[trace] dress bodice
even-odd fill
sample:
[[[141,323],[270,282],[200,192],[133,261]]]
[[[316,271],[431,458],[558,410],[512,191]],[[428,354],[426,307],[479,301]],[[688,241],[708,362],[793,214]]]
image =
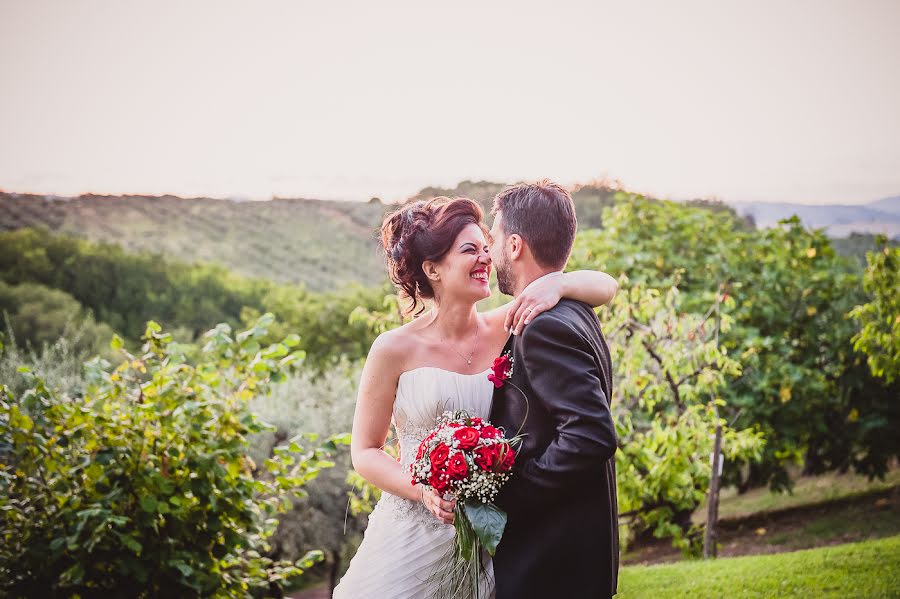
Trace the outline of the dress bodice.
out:
[[[488,371],[469,375],[434,367],[425,366],[404,372],[399,377],[393,411],[393,422],[400,442],[401,462],[405,468],[412,463],[421,440],[435,427],[435,420],[445,411],[465,410],[472,416],[488,417],[493,393],[493,386],[487,378]]]
[[[474,374],[464,374],[435,367],[426,366],[403,372],[399,377],[393,411],[393,421],[400,444],[400,461],[404,471],[408,471],[409,466],[414,460],[419,445],[424,438],[435,426],[435,421],[444,411],[465,410],[470,416],[489,417],[494,386],[487,378],[490,369]],[[376,510],[385,510],[395,517],[415,517],[431,525],[444,526],[419,503],[406,500],[384,492]]]

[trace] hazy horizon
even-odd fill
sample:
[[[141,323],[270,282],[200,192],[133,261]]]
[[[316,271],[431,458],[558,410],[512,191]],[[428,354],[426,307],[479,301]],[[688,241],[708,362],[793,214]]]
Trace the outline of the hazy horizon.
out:
[[[72,194],[64,194],[23,190],[7,189],[0,186],[0,193],[7,193],[17,195],[32,195],[65,199],[71,199],[91,195],[103,197],[156,197],[171,196],[186,199],[208,199],[225,201],[252,202],[279,200],[308,200],[357,202],[364,203],[376,198],[385,204],[400,203],[413,196],[426,187],[438,187],[433,185],[423,186],[393,199],[374,196],[364,198],[318,197],[307,195],[274,195],[267,197],[255,197],[244,195],[225,195],[127,192],[111,193],[100,191],[88,191]],[[862,206],[883,200],[900,198],[900,193],[877,198],[855,202],[833,202],[809,203],[774,200],[734,200],[718,197],[700,197],[690,198],[661,197],[657,198],[678,201],[685,201],[703,199],[720,200],[731,205],[760,204],[779,204],[803,206],[822,206],[857,205]],[[443,187],[451,189],[468,180],[463,180]],[[489,183],[510,183],[505,181],[483,181]],[[625,187],[623,191],[641,193]],[[576,182],[575,185],[583,184],[589,182]],[[573,183],[566,186],[571,189]]]
[[[537,2],[456,3],[451,7],[402,1],[381,7],[357,0],[332,6],[280,0],[259,4],[205,0],[120,3],[0,0],[0,76],[5,90],[0,103],[0,188],[10,192],[76,196],[84,193],[261,199],[280,197],[397,201],[427,186],[453,187],[462,180],[509,182],[549,177],[567,185],[605,178],[620,180],[627,190],[670,199],[715,198],[730,202],[760,201],[805,204],[863,204],[900,194],[900,2],[890,0],[773,2],[659,1],[624,6],[613,2],[572,2],[549,9]]]

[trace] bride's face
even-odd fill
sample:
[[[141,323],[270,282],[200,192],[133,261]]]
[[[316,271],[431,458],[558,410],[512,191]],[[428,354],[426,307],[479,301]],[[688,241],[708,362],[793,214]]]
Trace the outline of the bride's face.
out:
[[[433,286],[438,296],[452,297],[475,302],[490,296],[489,279],[492,265],[487,243],[482,229],[477,224],[469,224],[459,233],[450,249],[439,262],[423,265],[428,273],[430,269],[438,277]]]

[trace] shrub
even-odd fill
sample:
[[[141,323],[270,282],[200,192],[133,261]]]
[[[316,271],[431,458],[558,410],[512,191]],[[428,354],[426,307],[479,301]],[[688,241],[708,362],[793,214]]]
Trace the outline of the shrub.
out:
[[[278,525],[277,514],[292,505],[291,496],[303,496],[303,485],[332,464],[324,459],[341,439],[330,440],[317,449],[303,450],[297,438],[276,449],[260,471],[248,456],[249,437],[271,428],[257,419],[248,406],[253,397],[266,394],[303,355],[290,349],[298,344],[295,336],[263,348],[259,343],[273,317],[265,314],[253,327],[236,335],[224,324],[204,335],[205,345],[189,364],[183,348],[151,321],[147,326],[141,355],[124,354],[126,359],[114,369],[98,358],[87,365],[84,395],[71,399],[59,395],[26,369],[29,389],[15,397],[5,385],[0,392],[0,532],[0,594],[16,597],[186,597],[190,596],[241,597],[278,594],[285,583],[321,557],[313,551],[295,562],[271,559],[268,540]],[[113,348],[121,350],[121,341],[114,337]]]

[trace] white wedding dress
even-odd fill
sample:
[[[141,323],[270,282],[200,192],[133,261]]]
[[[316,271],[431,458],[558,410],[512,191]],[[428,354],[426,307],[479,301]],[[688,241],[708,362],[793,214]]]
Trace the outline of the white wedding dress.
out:
[[[442,523],[419,502],[407,500],[384,492],[370,515],[364,538],[347,571],[334,592],[333,599],[425,599],[433,594],[435,582],[430,578],[446,557],[455,536],[455,527]],[[472,416],[488,418],[494,386],[487,378],[489,371],[468,375],[433,367],[420,367],[400,374],[393,409],[393,421],[400,441],[401,463],[405,471],[414,459],[420,442],[435,425],[435,418],[446,410],[465,410]],[[491,597],[493,589],[493,569],[488,563],[483,597]]]

